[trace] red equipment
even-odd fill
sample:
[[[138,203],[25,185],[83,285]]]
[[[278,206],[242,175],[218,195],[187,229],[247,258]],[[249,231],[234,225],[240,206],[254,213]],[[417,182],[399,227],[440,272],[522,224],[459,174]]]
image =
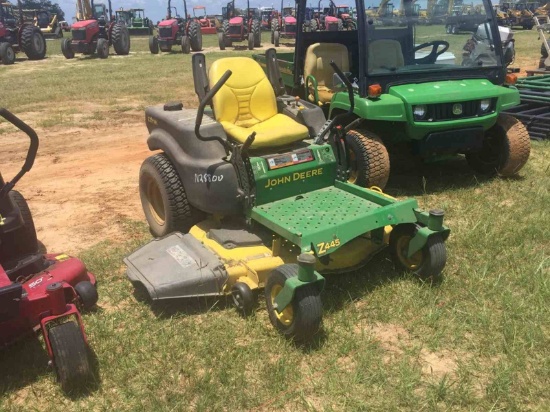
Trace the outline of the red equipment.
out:
[[[194,6],[193,9],[193,14],[195,19],[198,20],[202,34],[216,34],[217,30],[215,25],[212,20],[207,17],[206,10],[205,6]],[[200,11],[198,10],[202,11],[202,15],[197,15],[196,11]]]
[[[25,199],[19,192],[12,190],[17,181],[32,168],[38,147],[38,137],[33,129],[5,109],[0,108],[0,115],[30,136],[31,142],[23,168],[10,182],[5,182],[0,173],[0,348],[9,345],[26,336],[38,331],[43,335],[47,350],[62,387],[66,391],[82,388],[92,377],[89,356],[89,350],[80,314],[79,307],[89,309],[96,304],[98,296],[95,287],[96,280],[80,260],[63,254],[43,254],[39,252],[35,229],[31,214]]]
[[[233,0],[226,5],[222,32],[218,33],[218,37],[220,50],[225,50],[225,47],[231,47],[234,42],[248,41],[248,49],[252,50],[256,47],[260,47],[261,43],[261,34],[260,29],[261,25],[260,21],[255,14],[254,9],[249,7],[249,1],[247,1],[246,16],[235,16],[235,9],[234,0]]]
[[[281,12],[273,16],[271,23],[271,43],[278,47],[280,38],[289,38],[296,39],[296,33],[297,21],[295,15],[295,9],[292,7],[283,7],[283,1],[281,1]]]

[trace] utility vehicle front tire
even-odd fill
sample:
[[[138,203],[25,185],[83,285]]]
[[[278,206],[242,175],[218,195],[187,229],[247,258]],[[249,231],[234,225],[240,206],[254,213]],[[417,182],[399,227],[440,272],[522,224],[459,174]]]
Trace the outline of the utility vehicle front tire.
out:
[[[188,232],[191,227],[203,219],[203,213],[192,206],[188,201],[184,186],[175,168],[166,155],[162,153],[147,158],[141,166],[139,182],[140,196],[143,209],[152,234],[156,237],[161,237],[175,231]]]
[[[441,275],[446,263],[446,247],[441,235],[437,234],[430,236],[423,248],[410,257],[407,257],[407,251],[411,240],[414,236],[416,232],[415,226],[411,224],[404,224],[394,227],[390,234],[390,243],[389,241],[390,252],[395,262],[405,270],[410,271],[423,278],[437,282],[441,280]]]
[[[189,32],[190,46],[192,50],[196,52],[202,50],[202,34],[199,23],[195,21],[193,21],[192,23],[191,21],[189,28]]]
[[[350,130],[346,135],[346,142],[348,146],[351,166],[351,173],[348,181],[362,187],[369,187],[376,186],[383,190],[389,178],[390,168],[390,162],[387,150],[381,139],[374,133],[364,130]]]
[[[518,120],[512,116],[505,114],[500,114],[495,125],[485,133],[482,150],[467,153],[466,158],[470,166],[477,172],[482,174],[491,175],[498,174],[502,176],[511,176],[517,173],[526,163],[530,154],[530,140],[528,132],[525,126]]]
[[[240,313],[244,316],[249,316],[253,311],[256,301],[254,293],[251,289],[246,283],[242,282],[237,282],[232,286],[231,292],[233,303],[238,311]]]
[[[66,59],[70,59],[74,58],[75,54],[73,49],[72,48],[71,39],[65,38],[61,41],[61,49],[62,53]]]
[[[159,53],[159,49],[158,40],[156,36],[150,36],[149,39],[149,48],[151,53],[153,54],[157,54]]]
[[[130,38],[128,29],[125,24],[120,23],[116,23],[112,30],[112,44],[116,54],[119,55],[128,55],[130,50]]]
[[[322,304],[318,285],[314,284],[302,286],[296,290],[293,301],[279,314],[274,307],[275,299],[282,290],[287,279],[298,275],[298,264],[284,264],[275,269],[268,278],[265,288],[265,295],[267,308],[270,320],[273,326],[284,336],[298,342],[309,340],[319,331],[322,320]]]
[[[81,389],[92,377],[88,353],[88,349],[79,326],[76,322],[71,321],[57,325],[49,329],[48,334],[53,354],[53,363],[60,383],[62,388],[65,392],[70,392],[77,389]]]
[[[93,308],[96,304],[98,300],[98,295],[96,287],[89,281],[82,281],[77,284],[74,288],[82,304],[82,306],[85,310],[89,310]]]
[[[22,49],[27,56],[29,60],[40,60],[45,58],[47,48],[46,43],[44,36],[39,28],[32,26],[27,25],[23,29],[21,37],[21,43]]]
[[[2,42],[1,44],[0,42],[0,58],[3,64],[5,65],[9,65],[14,64],[15,60],[15,52],[13,48],[10,44],[6,42]]]

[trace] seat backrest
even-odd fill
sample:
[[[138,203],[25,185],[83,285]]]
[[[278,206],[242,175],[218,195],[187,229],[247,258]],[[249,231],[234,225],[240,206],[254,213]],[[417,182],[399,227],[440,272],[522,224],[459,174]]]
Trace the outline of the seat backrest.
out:
[[[227,70],[232,70],[232,75],[216,94],[213,99],[213,104],[216,120],[220,122],[224,121],[232,123],[238,126],[248,128],[272,117],[277,114],[277,107],[275,94],[272,86],[260,65],[249,57],[231,57],[216,60],[209,69],[209,83],[211,89]]]
[[[334,71],[330,64],[333,60],[343,72],[349,72],[350,64],[348,50],[345,45],[338,43],[316,43],[309,46],[306,52],[306,56],[304,66],[304,77],[311,75],[317,80],[317,84],[332,89],[333,77]]]
[[[404,57],[402,51],[401,45],[398,40],[387,39],[373,40],[369,45],[368,52],[368,69],[371,70],[383,68],[400,67],[404,66]]]

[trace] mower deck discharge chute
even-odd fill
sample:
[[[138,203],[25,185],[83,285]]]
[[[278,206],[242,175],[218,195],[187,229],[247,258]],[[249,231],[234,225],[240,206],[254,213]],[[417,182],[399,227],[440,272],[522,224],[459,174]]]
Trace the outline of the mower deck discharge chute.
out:
[[[79,309],[89,309],[96,304],[98,297],[95,287],[96,280],[80,260],[63,254],[43,254],[39,251],[35,228],[30,210],[24,198],[19,192],[12,190],[21,177],[32,168],[38,147],[38,136],[31,128],[7,110],[0,108],[0,116],[16,126],[30,137],[31,142],[23,168],[11,181],[5,182],[0,173],[0,348],[12,344],[25,336],[37,331],[42,333],[48,353],[63,389],[69,391],[82,388],[92,377],[89,356],[89,350]]]
[[[441,211],[421,212],[415,200],[397,201],[379,190],[363,188],[349,182],[352,161],[361,161],[345,143],[343,126],[351,112],[339,115],[327,123],[319,107],[289,95],[275,96],[281,84],[272,84],[255,61],[242,57],[219,59],[213,63],[207,76],[204,55],[198,53],[193,59],[195,88],[200,100],[199,111],[184,109],[180,103],[146,108],[149,149],[163,151],[144,161],[140,173],[140,192],[143,208],[152,233],[159,237],[126,258],[129,279],[146,287],[153,300],[185,297],[231,295],[237,308],[246,314],[253,310],[258,289],[264,286],[269,319],[281,333],[298,341],[310,339],[319,329],[322,317],[321,294],[324,284],[323,274],[347,272],[362,267],[374,253],[389,245],[398,262],[405,268],[425,277],[439,277],[446,261],[444,242],[448,236]],[[203,116],[206,104],[212,105],[211,116]],[[341,78],[346,77],[333,62],[333,67]],[[271,49],[267,54],[276,61],[275,50]],[[352,94],[351,85],[346,78],[344,82]]]

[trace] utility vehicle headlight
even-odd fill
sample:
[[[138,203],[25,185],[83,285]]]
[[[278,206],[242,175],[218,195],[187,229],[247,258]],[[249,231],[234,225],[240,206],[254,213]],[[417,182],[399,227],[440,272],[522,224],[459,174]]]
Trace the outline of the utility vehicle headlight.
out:
[[[480,101],[480,108],[481,112],[485,112],[488,111],[491,106],[491,99],[484,99]]]
[[[420,120],[422,119],[426,116],[427,112],[427,106],[425,105],[418,105],[413,107],[413,113],[415,120]]]

